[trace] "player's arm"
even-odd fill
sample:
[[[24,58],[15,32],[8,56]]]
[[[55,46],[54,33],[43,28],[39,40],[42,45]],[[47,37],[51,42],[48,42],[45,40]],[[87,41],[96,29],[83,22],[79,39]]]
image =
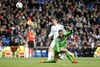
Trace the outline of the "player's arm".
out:
[[[64,34],[66,37],[70,35],[74,32],[73,29],[67,26],[67,30],[68,28],[69,32],[67,32]]]
[[[48,34],[48,40],[50,43],[51,38],[53,35],[52,26],[51,29],[49,36]]]
[[[65,34],[66,32],[66,31],[63,25],[61,25],[61,31],[62,29]]]

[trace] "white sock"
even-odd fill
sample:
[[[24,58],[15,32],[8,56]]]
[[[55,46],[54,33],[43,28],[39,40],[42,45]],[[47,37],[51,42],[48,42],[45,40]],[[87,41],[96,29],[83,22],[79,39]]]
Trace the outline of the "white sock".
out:
[[[52,52],[50,50],[48,53],[48,60],[51,60],[52,56]]]
[[[25,49],[25,58],[28,58],[29,56],[28,52],[29,50],[27,46]]]

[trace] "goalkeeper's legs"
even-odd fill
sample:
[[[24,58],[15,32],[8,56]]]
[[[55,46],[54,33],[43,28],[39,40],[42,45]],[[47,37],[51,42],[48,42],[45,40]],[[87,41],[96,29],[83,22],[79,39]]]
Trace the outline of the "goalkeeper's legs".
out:
[[[44,59],[39,62],[41,63],[56,63],[59,58],[59,53],[54,53],[54,59],[52,60],[46,60]]]
[[[71,58],[75,59],[74,54],[68,51],[68,53],[73,57]]]
[[[42,63],[56,63],[59,58],[54,58],[54,60],[47,60],[43,59],[39,62]]]
[[[75,56],[66,49],[60,49],[60,51],[66,53],[66,57],[73,63],[77,63],[77,61],[75,61],[74,57]]]

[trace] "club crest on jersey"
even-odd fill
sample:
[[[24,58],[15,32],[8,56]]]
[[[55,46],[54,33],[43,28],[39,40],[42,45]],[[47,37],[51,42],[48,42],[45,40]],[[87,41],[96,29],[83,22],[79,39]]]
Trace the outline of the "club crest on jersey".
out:
[[[64,35],[61,39],[60,37],[58,38],[59,42],[63,41],[66,37]]]

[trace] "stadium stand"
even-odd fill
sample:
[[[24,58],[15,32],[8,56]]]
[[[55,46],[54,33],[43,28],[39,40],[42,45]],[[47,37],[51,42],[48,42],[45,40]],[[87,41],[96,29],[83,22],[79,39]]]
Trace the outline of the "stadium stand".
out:
[[[68,51],[74,52],[76,56],[81,57],[93,57],[93,54],[97,47],[100,46],[100,0],[0,0],[0,37],[2,40],[3,47],[4,46],[10,46],[14,48],[14,46],[19,46],[21,41],[24,43],[28,41],[27,40],[28,24],[27,26],[28,18],[32,19],[31,20],[31,22],[30,26],[32,30],[33,28],[36,33],[36,46],[35,50],[36,49],[44,47],[48,47],[50,45],[47,43],[48,39],[48,35],[50,31],[50,28],[52,24],[51,21],[51,17],[54,16],[58,19],[59,23],[60,23],[65,26],[67,25],[73,28],[74,30],[74,34],[68,38],[67,43],[68,46],[66,47],[70,50]],[[45,51],[42,51],[44,49],[38,49],[41,51],[35,51],[34,49],[34,56],[47,56]],[[23,4],[23,8],[18,8],[17,9],[16,4],[19,1]],[[45,50],[47,50],[46,48]],[[37,54],[35,53],[37,52]]]

